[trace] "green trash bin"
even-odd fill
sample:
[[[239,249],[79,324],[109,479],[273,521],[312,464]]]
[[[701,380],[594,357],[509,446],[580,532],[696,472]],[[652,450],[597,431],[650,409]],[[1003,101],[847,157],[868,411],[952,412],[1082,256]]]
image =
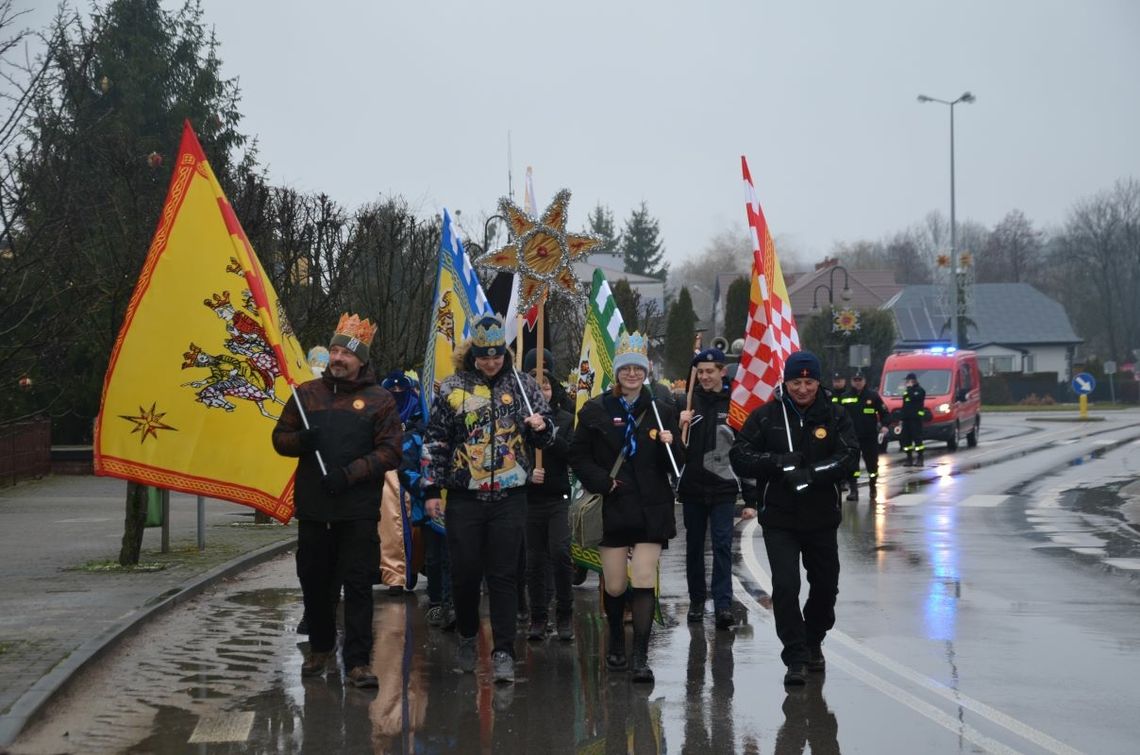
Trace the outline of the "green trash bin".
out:
[[[162,490],[155,487],[147,486],[147,514],[144,527],[162,527]]]

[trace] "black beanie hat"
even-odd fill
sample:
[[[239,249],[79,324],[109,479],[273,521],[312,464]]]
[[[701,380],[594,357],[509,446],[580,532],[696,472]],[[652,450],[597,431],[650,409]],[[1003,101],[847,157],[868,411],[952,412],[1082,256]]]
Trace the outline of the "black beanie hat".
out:
[[[821,367],[819,359],[812,352],[799,351],[790,355],[784,366],[784,380],[787,381],[798,378],[811,378],[819,381],[821,377]]]

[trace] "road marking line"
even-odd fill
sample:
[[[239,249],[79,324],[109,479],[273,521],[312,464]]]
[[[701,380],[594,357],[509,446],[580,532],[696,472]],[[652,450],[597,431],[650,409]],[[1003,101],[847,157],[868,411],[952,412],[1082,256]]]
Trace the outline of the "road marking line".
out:
[[[900,506],[915,506],[921,504],[928,498],[927,494],[901,494],[892,497],[888,496],[882,502],[889,505]]]
[[[1061,755],[1080,755],[1080,751],[988,705],[921,674],[872,649],[854,638],[839,630],[832,629],[829,633],[835,640],[889,671],[961,707],[966,708],[1047,751]],[[755,580],[770,594],[771,584],[769,575],[761,568],[756,558],[752,540],[758,521],[752,520],[741,530],[741,550],[745,566],[751,571]],[[913,699],[918,706],[927,704],[900,690],[901,694]],[[752,606],[759,610],[759,604],[748,595]],[[735,580],[738,588],[743,591],[743,584]]]
[[[226,712],[204,717],[200,719],[187,743],[223,743],[244,742],[248,740],[254,722],[255,712]]]

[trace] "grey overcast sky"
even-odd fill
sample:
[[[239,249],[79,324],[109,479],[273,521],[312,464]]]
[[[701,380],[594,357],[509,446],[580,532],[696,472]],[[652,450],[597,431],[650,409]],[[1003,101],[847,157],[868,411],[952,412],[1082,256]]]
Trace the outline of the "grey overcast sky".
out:
[[[579,229],[596,203],[608,205],[621,223],[643,199],[659,222],[670,262],[699,252],[719,230],[745,226],[739,157],[746,154],[772,233],[805,262],[822,258],[835,241],[882,237],[949,206],[949,114],[944,105],[916,103],[918,93],[951,100],[969,89],[978,102],[955,107],[959,217],[993,225],[1010,209],[1020,208],[1039,226],[1060,225],[1074,201],[1140,172],[1140,3],[1133,0],[887,0],[792,2],[699,2],[612,0],[462,2],[331,0],[204,0],[205,20],[216,28],[226,75],[240,78],[245,131],[259,138],[260,156],[274,182],[327,193],[350,207],[388,193],[403,194],[422,213],[462,209],[469,231],[482,235],[476,220],[507,191],[507,132],[511,133],[516,200],[526,166],[532,166],[540,208],[561,187],[571,188],[570,225]]]

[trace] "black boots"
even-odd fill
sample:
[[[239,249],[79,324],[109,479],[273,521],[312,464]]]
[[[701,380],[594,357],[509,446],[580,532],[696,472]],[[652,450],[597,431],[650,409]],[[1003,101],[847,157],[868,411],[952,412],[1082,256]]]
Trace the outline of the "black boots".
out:
[[[632,659],[631,664],[632,680],[636,683],[653,683],[654,675],[648,664],[648,647],[652,624],[655,605],[655,592],[653,588],[631,588],[633,628],[634,630]]]
[[[607,591],[603,591],[603,602],[609,628],[609,639],[605,658],[607,670],[612,671],[624,671],[628,669],[628,660],[626,655],[624,623],[625,595],[613,596]]]
[[[858,502],[859,498],[858,485],[856,481],[853,480],[849,482],[850,491],[846,498],[847,502]]]

